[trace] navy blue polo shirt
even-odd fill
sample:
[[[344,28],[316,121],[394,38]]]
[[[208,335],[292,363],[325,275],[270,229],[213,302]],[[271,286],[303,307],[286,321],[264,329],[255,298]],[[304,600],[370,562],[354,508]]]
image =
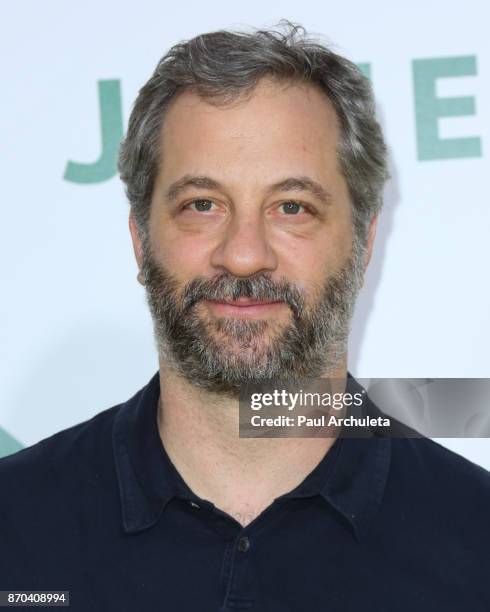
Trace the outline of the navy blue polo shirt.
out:
[[[388,438],[374,434],[363,438],[339,438],[317,466],[296,489],[280,496],[247,527],[191,491],[170,461],[161,442],[157,427],[158,373],[133,398],[0,461],[0,590],[69,591],[72,611],[118,611],[212,612],[238,610],[262,612],[370,611],[383,612],[488,612],[490,608],[490,473],[428,439]],[[355,391],[359,384],[349,375],[350,390]]]

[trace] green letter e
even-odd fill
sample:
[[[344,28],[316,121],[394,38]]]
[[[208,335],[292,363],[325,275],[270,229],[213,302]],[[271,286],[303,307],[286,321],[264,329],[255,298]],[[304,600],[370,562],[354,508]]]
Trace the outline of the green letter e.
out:
[[[476,56],[461,56],[456,57],[425,59],[418,59],[413,61],[413,69],[415,100],[416,124],[418,159],[425,160],[477,157],[481,157],[481,138],[475,137],[443,139],[439,138],[438,125],[438,118],[471,115],[475,115],[475,102],[474,97],[462,97],[438,98],[436,94],[436,82],[438,78],[443,78],[465,76],[474,76],[476,72]]]

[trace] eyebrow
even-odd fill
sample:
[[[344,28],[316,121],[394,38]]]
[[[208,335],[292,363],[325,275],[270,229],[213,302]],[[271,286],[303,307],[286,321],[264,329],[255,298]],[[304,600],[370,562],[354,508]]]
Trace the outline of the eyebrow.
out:
[[[332,205],[332,196],[321,184],[306,176],[299,176],[297,177],[289,177],[269,186],[266,191],[268,195],[281,191],[306,191],[311,193],[325,205]],[[199,176],[186,175],[171,184],[166,193],[167,200],[175,200],[181,193],[190,188],[204,189],[209,190],[223,190],[223,186],[218,181],[206,176]]]
[[[170,200],[176,199],[182,192],[191,187],[199,189],[217,190],[222,189],[222,185],[220,183],[209,177],[203,176],[198,176],[184,175],[183,177],[171,184],[166,193],[166,198]]]
[[[326,205],[331,205],[333,199],[331,195],[321,184],[306,176],[302,176],[298,177],[289,177],[269,187],[268,192],[271,194],[280,191],[305,191],[309,192]]]

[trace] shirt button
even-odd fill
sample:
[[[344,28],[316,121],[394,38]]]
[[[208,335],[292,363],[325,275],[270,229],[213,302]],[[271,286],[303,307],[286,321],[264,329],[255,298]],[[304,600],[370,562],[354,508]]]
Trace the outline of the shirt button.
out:
[[[241,552],[246,552],[249,550],[250,546],[250,542],[248,537],[244,536],[245,537],[241,537],[238,543],[238,550]]]

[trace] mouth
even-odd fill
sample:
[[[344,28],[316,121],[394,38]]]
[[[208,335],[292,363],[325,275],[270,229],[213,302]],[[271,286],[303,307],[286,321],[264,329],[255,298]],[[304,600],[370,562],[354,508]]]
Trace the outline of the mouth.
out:
[[[249,298],[239,298],[235,300],[228,299],[224,300],[205,300],[205,302],[210,308],[214,314],[224,316],[254,317],[259,316],[265,316],[271,314],[279,308],[286,304],[282,301],[264,300]]]

